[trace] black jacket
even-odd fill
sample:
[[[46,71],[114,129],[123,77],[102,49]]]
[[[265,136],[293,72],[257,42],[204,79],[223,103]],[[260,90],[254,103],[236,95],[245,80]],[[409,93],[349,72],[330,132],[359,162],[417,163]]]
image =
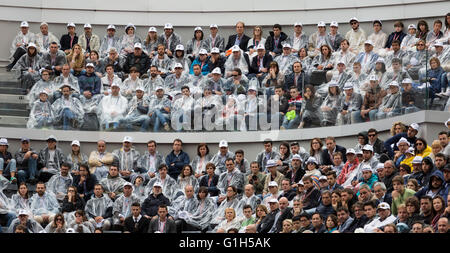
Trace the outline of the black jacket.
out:
[[[269,32],[269,34],[271,35],[266,38],[265,47],[266,51],[274,52],[275,54],[280,55],[282,52],[283,47],[282,44],[288,37],[284,32],[281,32],[278,44],[275,49],[275,40],[273,31]]]
[[[298,77],[297,78],[297,88],[301,95],[303,93],[303,89],[308,83],[309,85],[309,77],[302,69],[302,71]],[[289,88],[295,84],[295,73],[293,72],[285,76],[284,90],[289,92]]]
[[[322,153],[322,165],[333,165],[332,159],[329,154],[328,152],[329,151],[325,149]],[[343,162],[346,163],[346,159],[347,160],[345,155],[346,153],[346,148],[342,147],[343,146],[336,145],[336,149],[335,152],[341,152],[343,156]]]
[[[60,49],[64,51],[68,49],[71,49],[70,45],[70,41],[71,39],[69,34],[63,34],[60,40],[60,45],[61,45]],[[72,44],[72,46],[76,44],[78,41],[78,36],[75,34]]]
[[[375,145],[371,145],[373,146],[374,153],[381,154],[384,152],[384,142],[378,138],[377,139],[374,144]]]
[[[249,73],[253,73],[256,74],[260,73],[258,65],[258,56],[254,56],[251,63],[250,70],[249,68]],[[270,64],[273,60],[273,56],[268,53],[266,53],[263,58],[263,68],[267,68],[268,69]]]
[[[135,223],[134,218],[133,216],[130,216],[126,218],[124,222],[124,231],[132,233],[147,233],[149,229],[150,221],[149,219],[143,216],[140,219],[137,224]]]
[[[292,219],[293,215],[293,208],[291,207],[287,207],[280,215],[277,221],[276,228],[276,229],[275,233],[278,233],[282,231],[282,224],[285,219]]]
[[[306,210],[316,207],[319,205],[319,201],[321,197],[321,194],[319,190],[314,187],[313,186],[312,190],[308,190],[305,195],[305,197],[303,200],[303,209]]]
[[[208,193],[209,191],[210,196],[219,196],[217,195],[221,192],[220,191],[217,187],[219,176],[215,174],[214,174],[210,185],[208,185],[208,182],[209,176],[207,175],[202,176],[200,180],[199,185],[200,187],[204,186],[208,188]]]
[[[283,197],[286,197],[290,202],[297,194],[295,189],[292,189],[287,192],[286,193],[283,191],[278,198],[279,199]]]
[[[125,62],[123,66],[123,71],[126,73],[130,73],[131,66],[132,67],[136,67],[140,73],[140,75],[142,75],[146,73],[149,68],[151,63],[149,58],[147,54],[143,52],[140,56],[135,56],[134,52],[129,54],[128,55]]]
[[[76,201],[75,203],[71,202],[68,201],[68,196],[67,196],[63,199],[62,208],[62,212],[72,212],[78,210],[84,210],[85,208],[86,201],[82,198],[77,194],[76,197]]]
[[[363,228],[367,223],[369,219],[368,219],[366,215],[364,215],[359,218],[360,219],[354,218],[354,219],[350,225],[342,232],[345,233],[354,233],[354,231],[358,228]]]
[[[293,179],[292,178],[292,174],[293,172],[292,168],[291,171],[287,172],[288,173],[284,176],[288,179],[289,179],[291,184],[293,184],[297,183],[302,179],[306,172],[305,171],[303,168],[299,168],[296,172]]]
[[[212,63],[211,58],[209,58],[207,63],[209,70],[210,74],[216,67],[219,67],[221,71],[222,75],[225,71],[225,68],[224,63],[225,65],[226,58],[220,56],[218,60],[214,63]]]
[[[95,175],[91,175],[87,178],[88,179],[81,184],[80,185],[80,180],[81,176],[79,175],[77,175],[73,177],[73,186],[77,187],[77,190],[78,194],[85,194],[84,199],[86,202],[90,199],[94,192],[94,187],[97,182],[96,176]]]
[[[174,221],[170,219],[166,219],[166,225],[165,223],[164,233],[176,233],[176,226]],[[151,220],[150,223],[148,233],[154,233],[155,231],[159,231],[158,222],[159,218],[157,219]]]
[[[169,206],[170,202],[168,198],[166,197],[161,193],[155,197],[154,194],[150,194],[144,201],[142,205],[142,213],[145,215],[151,216],[152,217],[157,215],[158,207],[159,205],[163,204]]]
[[[332,205],[331,204],[327,206],[323,205],[323,203],[319,203],[321,204],[316,208],[316,212],[319,212],[321,216],[322,216],[324,220],[331,214],[335,214],[336,216],[336,213]]]
[[[243,35],[240,42],[239,46],[244,52],[248,51],[247,48],[248,42],[250,39],[251,38],[244,34]],[[231,48],[234,44],[237,36],[237,34],[234,34],[229,36],[227,46],[226,44],[225,50],[227,50]]]
[[[392,180],[397,174],[398,176],[398,172],[394,171],[391,175],[387,176],[386,175],[383,179],[383,183],[385,184],[386,188],[387,189],[386,194],[391,194],[393,190],[393,185]]]
[[[266,216],[257,227],[257,232],[260,233],[268,233],[272,227],[275,221],[276,214],[281,210],[277,209],[276,210],[269,213]]]

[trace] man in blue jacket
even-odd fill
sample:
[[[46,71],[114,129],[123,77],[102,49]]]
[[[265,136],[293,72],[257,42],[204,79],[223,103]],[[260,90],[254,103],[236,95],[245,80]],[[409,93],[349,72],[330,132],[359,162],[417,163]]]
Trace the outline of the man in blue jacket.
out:
[[[444,176],[442,172],[438,170],[435,170],[433,174],[431,176],[428,185],[424,186],[421,190],[416,193],[415,195],[419,200],[422,196],[426,195],[434,197],[435,196],[439,195],[443,197],[446,202],[448,193],[449,188],[447,183],[446,185],[445,181]]]
[[[189,156],[186,152],[182,151],[182,141],[179,139],[175,139],[173,142],[173,149],[166,157],[165,161],[169,168],[168,172],[169,176],[170,176],[176,180],[180,174],[184,165],[189,164],[190,160]]]
[[[95,95],[100,94],[101,84],[101,80],[94,72],[94,67],[93,63],[88,63],[86,66],[86,72],[84,75],[80,76],[78,81],[80,90],[80,94],[82,94],[86,96],[87,97],[91,97]]]
[[[208,64],[209,60],[206,49],[203,49],[203,48],[199,50],[199,56],[196,58],[195,59],[191,65],[190,69],[189,74],[193,75],[194,73],[194,68],[193,70],[194,65],[199,65],[201,69],[201,74],[205,76],[206,75],[210,72]]]
[[[393,159],[394,157],[394,151],[390,145],[395,144],[403,137],[407,139],[409,143],[415,143],[419,129],[419,125],[416,123],[412,123],[408,128],[407,132],[405,133],[400,133],[390,138],[384,142],[384,147],[390,158]],[[395,151],[397,149],[395,145],[394,146]]]

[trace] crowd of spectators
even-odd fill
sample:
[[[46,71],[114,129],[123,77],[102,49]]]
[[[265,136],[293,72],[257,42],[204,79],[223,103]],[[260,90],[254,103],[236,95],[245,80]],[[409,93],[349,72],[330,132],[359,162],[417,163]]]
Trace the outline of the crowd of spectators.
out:
[[[153,26],[144,37],[136,33],[136,27],[130,23],[121,32],[113,25],[106,26],[107,34],[101,39],[89,23],[84,24],[84,32],[76,34],[76,24],[67,24],[68,33],[59,39],[51,32],[47,23],[41,23],[39,32],[34,34],[25,20],[20,25],[20,30],[11,45],[11,62],[6,69],[15,73],[28,97],[31,110],[27,127],[93,130],[113,130],[118,129],[148,131],[151,125],[155,132],[162,128],[166,131],[199,130],[261,130],[260,119],[266,117],[268,122],[278,129],[339,125],[370,121],[425,109],[448,110],[450,62],[450,14],[446,14],[443,22],[437,18],[430,27],[424,19],[407,26],[400,21],[395,21],[392,34],[380,19],[373,21],[373,31],[363,31],[356,16],[348,21],[352,29],[341,33],[337,21],[330,22],[328,33],[326,23],[322,21],[317,24],[317,32],[306,35],[301,22],[294,23],[294,33],[287,35],[279,24],[275,24],[266,36],[260,26],[255,26],[249,38],[244,22],[236,22],[236,33],[225,40],[216,24],[210,24],[208,35],[201,27],[195,27],[192,38],[183,43],[172,24],[166,23],[161,33]]]
[[[449,199],[450,167],[449,120],[445,122],[446,129],[437,134],[430,147],[419,134],[420,126],[415,123],[407,125],[401,122],[394,122],[389,138],[381,140],[376,129],[371,128],[355,136],[355,146],[345,147],[338,145],[334,137],[310,139],[310,147],[301,147],[298,142],[281,142],[277,148],[269,138],[263,141],[263,149],[254,159],[246,156],[246,150],[233,150],[226,140],[220,141],[217,154],[210,152],[210,147],[204,143],[198,144],[196,157],[190,157],[183,149],[183,141],[175,138],[171,151],[165,154],[159,153],[156,141],[148,141],[146,150],[136,150],[131,137],[124,137],[122,147],[110,152],[105,140],[98,140],[96,149],[88,153],[77,140],[72,141],[70,154],[63,153],[55,136],[48,136],[46,147],[39,151],[32,148],[30,139],[22,137],[20,150],[11,155],[7,138],[0,138],[0,185],[2,190],[17,184],[18,191],[10,196],[0,192],[0,224],[10,233],[100,233],[106,231],[115,231],[127,233],[178,233],[185,231],[228,233],[234,232],[249,233],[449,233]]]

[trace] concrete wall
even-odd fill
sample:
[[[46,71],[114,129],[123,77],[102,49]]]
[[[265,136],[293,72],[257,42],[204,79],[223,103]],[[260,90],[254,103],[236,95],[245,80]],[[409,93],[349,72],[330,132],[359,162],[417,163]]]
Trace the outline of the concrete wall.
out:
[[[267,138],[274,140],[274,147],[278,147],[281,141],[299,141],[300,145],[309,151],[309,143],[312,138],[317,137],[324,139],[328,136],[334,136],[337,140],[338,144],[348,148],[356,146],[357,140],[356,134],[362,131],[366,131],[370,128],[378,129],[380,139],[385,140],[390,137],[390,129],[393,122],[401,121],[407,124],[418,123],[421,128],[418,135],[425,138],[430,145],[433,140],[437,138],[437,133],[446,129],[444,123],[450,116],[450,112],[434,111],[421,111],[415,113],[372,122],[341,126],[276,131],[232,132],[168,133],[142,133],[134,132],[130,133],[124,132],[88,132],[76,131],[20,129],[14,128],[0,128],[0,135],[8,138],[10,145],[9,151],[13,153],[20,148],[20,138],[25,136],[31,139],[32,147],[39,150],[47,145],[45,141],[51,133],[59,140],[58,146],[66,153],[70,152],[70,142],[75,139],[81,141],[81,149],[86,155],[96,148],[96,140],[103,139],[107,141],[107,150],[111,151],[120,147],[124,136],[129,135],[134,139],[134,145],[142,154],[146,149],[146,142],[152,139],[158,143],[158,149],[164,154],[169,154],[172,142],[176,138],[180,138],[184,143],[184,150],[190,155],[191,159],[195,157],[197,144],[203,142],[207,143],[210,148],[210,152],[214,154],[218,151],[218,143],[225,138],[229,143],[230,150],[234,152],[238,149],[242,149],[246,152],[245,157],[251,160],[255,159],[257,154],[263,149],[262,141]]]
[[[244,21],[248,27],[246,34],[251,35],[251,26],[262,25],[266,36],[274,23],[280,23],[288,34],[292,33],[292,24],[296,22],[303,22],[305,33],[310,34],[315,31],[317,22],[324,20],[328,25],[333,20],[340,23],[340,32],[344,33],[350,29],[348,22],[349,18],[356,16],[360,19],[362,28],[371,34],[371,21],[375,19],[383,20],[386,34],[393,30],[393,22],[398,19],[403,20],[406,26],[410,23],[417,23],[417,19],[424,17],[430,24],[437,18],[442,19],[450,7],[450,0],[337,0],[332,1],[318,0],[279,0],[275,6],[272,0],[230,0],[226,1],[196,0],[183,1],[169,0],[164,1],[148,0],[121,1],[117,0],[104,1],[96,0],[63,1],[53,0],[0,0],[0,29],[4,35],[0,43],[0,61],[6,61],[9,55],[9,49],[12,40],[18,31],[19,21],[26,20],[30,23],[32,32],[39,32],[39,25],[43,20],[50,24],[50,31],[59,37],[66,32],[66,23],[71,22],[77,23],[78,33],[82,33],[82,24],[88,22],[93,25],[95,33],[102,37],[105,33],[105,25],[112,23],[119,26],[119,34],[123,34],[123,26],[132,21],[137,27],[137,33],[144,37],[149,26],[156,26],[160,32],[164,23],[169,22],[173,23],[176,32],[181,35],[183,44],[192,37],[194,26],[201,26],[208,31],[209,24],[214,23],[218,24],[222,35],[228,36],[234,32],[233,26],[239,20]]]

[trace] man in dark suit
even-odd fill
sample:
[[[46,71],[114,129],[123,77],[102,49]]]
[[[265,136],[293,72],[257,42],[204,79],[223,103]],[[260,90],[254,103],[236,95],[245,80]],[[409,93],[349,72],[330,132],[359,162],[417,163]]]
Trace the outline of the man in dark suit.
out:
[[[325,166],[330,168],[333,164],[333,156],[332,158],[333,153],[337,152],[341,152],[343,155],[343,161],[345,164],[346,160],[346,155],[345,157],[346,152],[346,148],[343,147],[336,144],[335,138],[331,136],[330,136],[326,138],[326,147],[327,147],[322,154],[322,163],[321,167]]]
[[[282,225],[284,220],[287,219],[292,219],[293,215],[293,209],[292,207],[288,207],[289,203],[288,199],[285,197],[283,197],[279,199],[280,213],[279,217],[276,222],[276,228],[271,230],[275,233],[278,233],[282,231]]]
[[[270,54],[274,57],[279,55],[282,54],[283,50],[282,42],[283,42],[288,39],[288,37],[283,31],[282,33],[282,28],[280,24],[275,24],[273,27],[273,31],[269,32],[270,36],[268,36],[266,40],[265,45],[266,50],[270,52]]]
[[[124,222],[124,233],[147,233],[149,228],[150,220],[145,217],[141,215],[141,208],[139,203],[137,202],[136,202],[132,204],[131,208],[132,216],[127,217]]]
[[[247,46],[249,39],[251,38],[244,34],[244,31],[245,25],[243,22],[239,21],[236,25],[236,30],[237,34],[229,36],[228,42],[225,49],[226,50],[230,49],[233,45],[239,45],[239,46],[245,53],[247,50]]]
[[[167,197],[163,195],[162,190],[162,186],[161,182],[158,181],[154,183],[153,188],[153,193],[148,196],[144,201],[142,205],[142,212],[144,216],[150,219],[151,219],[157,216],[158,208],[161,205],[170,205],[170,201]]]
[[[149,228],[148,233],[176,233],[176,226],[174,221],[170,218],[168,218],[168,209],[166,205],[160,205],[158,208],[158,217],[151,220]]]
[[[268,233],[272,228],[274,226],[275,220],[277,216],[279,217],[278,213],[280,212],[278,200],[275,198],[269,199],[270,211],[257,227],[257,232],[260,233]]]
[[[254,75],[260,79],[260,83],[261,82],[269,70],[269,66],[272,61],[273,61],[273,57],[266,51],[264,45],[262,44],[258,44],[257,48],[257,56],[253,57],[249,71],[249,73]]]
[[[309,76],[303,71],[301,62],[299,61],[293,64],[292,68],[293,72],[285,76],[284,91],[285,89],[286,94],[289,94],[289,88],[292,86],[296,86],[301,95],[302,93],[303,95],[303,91],[305,84],[306,86],[309,82]],[[290,97],[290,95],[288,95],[288,100]]]

